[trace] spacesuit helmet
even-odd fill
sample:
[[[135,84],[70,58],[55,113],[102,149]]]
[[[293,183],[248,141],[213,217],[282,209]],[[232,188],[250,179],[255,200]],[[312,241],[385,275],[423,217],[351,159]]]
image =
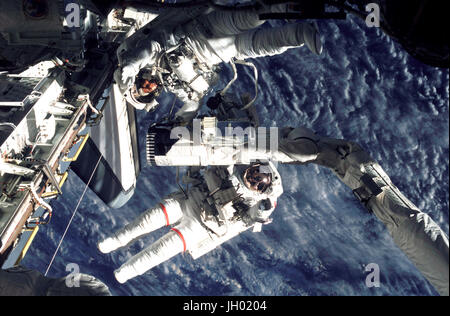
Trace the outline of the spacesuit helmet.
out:
[[[270,171],[269,167],[258,163],[259,164],[254,164],[249,167],[244,171],[243,176],[243,181],[247,188],[253,191],[260,193],[264,192],[271,186],[272,182],[272,174]]]
[[[143,103],[150,103],[160,95],[162,91],[162,85],[158,77],[154,75],[152,75],[150,71],[146,70],[139,72],[135,79],[135,82],[131,90],[133,96],[138,102]]]
[[[142,69],[135,78],[134,83],[129,89],[125,96],[128,102],[138,109],[145,109],[148,111],[155,108],[157,105],[156,99],[159,97],[163,89],[162,83],[158,77],[152,74],[151,70],[147,69]]]

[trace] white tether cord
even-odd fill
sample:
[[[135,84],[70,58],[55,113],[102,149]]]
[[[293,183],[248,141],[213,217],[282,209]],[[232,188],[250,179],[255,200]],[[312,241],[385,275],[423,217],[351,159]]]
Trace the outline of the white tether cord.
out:
[[[93,177],[98,166],[101,160],[102,156],[100,154],[100,156],[93,171],[91,175],[77,204],[70,219],[62,236],[57,247],[49,264],[44,275],[46,277],[48,273],[57,254],[61,245],[70,226],[73,219],[82,200]]]
[[[253,99],[243,107],[242,106],[241,110],[245,110],[249,108],[256,100],[258,93],[258,83],[257,85],[258,77],[258,71],[256,67],[253,63],[244,61],[245,60],[236,60],[235,63],[241,64],[247,66],[252,67],[254,71],[254,79],[255,91],[255,95]]]

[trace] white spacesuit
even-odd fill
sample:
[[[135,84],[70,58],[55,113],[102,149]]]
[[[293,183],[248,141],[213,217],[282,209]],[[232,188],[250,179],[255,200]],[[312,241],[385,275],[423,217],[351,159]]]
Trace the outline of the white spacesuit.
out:
[[[276,206],[278,197],[283,193],[281,178],[278,172],[271,162],[248,165],[234,165],[227,167],[211,167],[206,169],[190,168],[183,181],[190,184],[188,192],[177,192],[168,196],[157,205],[147,211],[113,235],[98,243],[98,247],[101,252],[108,253],[126,245],[137,238],[164,226],[174,225],[168,233],[147,248],[131,258],[114,272],[116,279],[121,283],[144,273],[181,252],[187,252],[195,259],[212,250],[219,245],[253,226],[253,231],[261,231],[261,224],[267,224],[271,222],[270,216]]]
[[[152,82],[155,87],[159,84],[175,94],[185,104],[174,116],[180,120],[188,123],[195,115],[201,99],[218,77],[214,67],[222,62],[226,63],[249,58],[275,55],[285,52],[288,48],[301,47],[306,43],[307,47],[314,53],[318,55],[322,53],[322,46],[316,24],[303,23],[287,24],[281,27],[255,29],[266,21],[258,19],[258,11],[213,11],[199,16],[187,23],[181,23],[175,27],[169,27],[155,34],[151,33],[145,37],[141,34],[139,40],[134,39],[135,45],[126,45],[118,50],[122,68],[115,72],[115,80],[122,86],[123,90],[130,89],[125,95],[136,108],[149,110],[154,108],[157,104],[154,98],[160,94],[154,95],[149,101],[148,94],[154,91],[148,88],[149,81],[143,80],[144,87],[140,84],[134,85],[135,79],[143,68],[150,69],[155,78]],[[286,10],[286,5],[277,5],[264,9],[274,12]]]

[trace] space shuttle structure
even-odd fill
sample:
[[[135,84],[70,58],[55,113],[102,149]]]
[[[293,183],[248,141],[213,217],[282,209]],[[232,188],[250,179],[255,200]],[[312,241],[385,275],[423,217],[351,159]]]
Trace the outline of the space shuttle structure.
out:
[[[102,114],[102,120],[97,124],[90,127],[90,137],[76,162],[70,167],[86,184],[90,179],[89,186],[105,204],[113,208],[118,208],[124,205],[133,195],[137,179],[140,172],[140,166],[135,109],[126,103],[116,84],[113,84],[107,92],[107,97]],[[100,158],[99,164],[96,168],[96,163]]]

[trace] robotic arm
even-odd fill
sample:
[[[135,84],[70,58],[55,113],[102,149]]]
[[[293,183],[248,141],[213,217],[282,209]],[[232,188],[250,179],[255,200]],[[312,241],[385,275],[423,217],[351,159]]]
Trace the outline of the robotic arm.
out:
[[[312,162],[332,169],[342,182],[352,189],[355,195],[368,210],[372,212],[384,223],[396,244],[410,259],[441,295],[449,295],[449,245],[448,238],[438,225],[426,214],[422,212],[402,194],[379,165],[358,145],[351,142],[317,136],[312,131],[302,128],[286,129],[280,138],[279,150],[300,163]]]

